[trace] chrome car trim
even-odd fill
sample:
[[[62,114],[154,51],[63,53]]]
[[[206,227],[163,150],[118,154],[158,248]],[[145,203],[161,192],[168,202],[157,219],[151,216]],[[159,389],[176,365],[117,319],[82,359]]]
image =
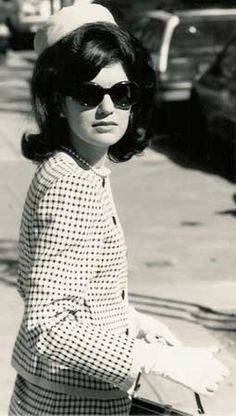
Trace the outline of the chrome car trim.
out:
[[[173,15],[173,13],[170,13],[166,11],[162,10],[150,10],[146,12],[145,11],[145,16],[150,17],[148,18],[159,19],[165,21],[169,20]]]
[[[170,44],[173,33],[177,25],[179,24],[180,20],[178,16],[174,15],[173,15],[167,20],[166,25],[166,27],[164,32],[162,45],[160,49],[159,58],[159,66],[158,70],[163,73],[167,70],[168,57],[169,53]]]
[[[231,8],[227,9],[221,8],[207,8],[203,9],[183,10],[175,11],[175,12],[178,16],[183,17],[200,17],[207,16],[205,17],[226,16],[235,16],[236,12],[236,8]]]

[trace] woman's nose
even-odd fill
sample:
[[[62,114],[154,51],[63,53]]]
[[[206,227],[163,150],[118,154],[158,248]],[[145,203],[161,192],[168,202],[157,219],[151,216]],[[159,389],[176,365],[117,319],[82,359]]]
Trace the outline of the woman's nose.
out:
[[[103,98],[103,99],[99,105],[99,110],[104,114],[109,114],[113,112],[114,110],[114,104],[109,94],[105,94]]]

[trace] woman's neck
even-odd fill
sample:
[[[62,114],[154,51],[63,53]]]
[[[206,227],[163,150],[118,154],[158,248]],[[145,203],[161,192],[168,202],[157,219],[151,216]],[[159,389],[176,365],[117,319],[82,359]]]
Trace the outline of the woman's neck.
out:
[[[100,146],[96,146],[78,139],[77,137],[71,134],[70,140],[73,147],[77,154],[87,161],[91,166],[98,168],[104,166],[107,154],[107,148],[105,147]]]

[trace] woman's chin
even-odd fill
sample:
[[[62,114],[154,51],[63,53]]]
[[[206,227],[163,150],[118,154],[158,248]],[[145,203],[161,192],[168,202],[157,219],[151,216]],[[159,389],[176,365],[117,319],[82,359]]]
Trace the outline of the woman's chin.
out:
[[[92,144],[99,146],[104,146],[109,147],[114,144],[118,142],[121,138],[123,136],[119,136],[113,134],[115,133],[107,132],[104,132],[97,134],[90,138],[89,142]]]

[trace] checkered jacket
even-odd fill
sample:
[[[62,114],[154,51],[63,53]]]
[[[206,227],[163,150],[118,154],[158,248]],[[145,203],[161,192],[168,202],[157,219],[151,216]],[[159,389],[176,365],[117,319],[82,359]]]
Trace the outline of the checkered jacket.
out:
[[[102,168],[95,171],[82,169],[73,158],[64,152],[57,152],[37,169],[26,198],[22,218],[19,245],[19,267],[18,288],[25,306],[22,322],[13,352],[12,363],[17,372],[27,380],[37,385],[49,388],[54,391],[79,394],[91,397],[102,391],[103,398],[116,398],[123,394],[118,386],[127,379],[131,367],[134,340],[128,333],[127,265],[124,239],[111,194],[108,168]]]

